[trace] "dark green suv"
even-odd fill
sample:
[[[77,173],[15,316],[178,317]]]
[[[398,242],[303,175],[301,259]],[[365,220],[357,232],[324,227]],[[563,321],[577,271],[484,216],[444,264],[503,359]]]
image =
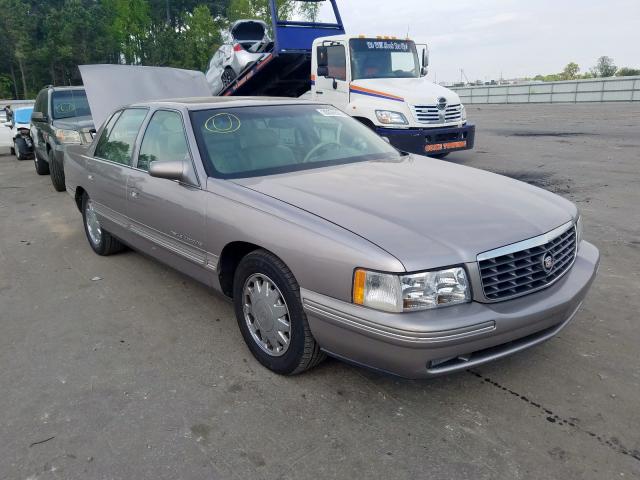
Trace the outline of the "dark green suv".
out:
[[[51,178],[54,188],[58,191],[65,191],[64,162],[64,149],[66,144],[82,144],[91,142],[94,125],[84,87],[57,87],[49,86],[42,89],[37,95],[31,120],[31,133],[34,143],[34,158],[36,172],[40,175],[51,174]]]

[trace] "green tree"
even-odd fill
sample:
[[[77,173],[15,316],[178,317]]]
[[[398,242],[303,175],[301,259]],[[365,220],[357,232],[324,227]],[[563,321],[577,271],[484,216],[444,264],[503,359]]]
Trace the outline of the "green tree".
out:
[[[566,65],[563,71],[560,75],[563,80],[571,80],[576,79],[580,70],[580,68],[578,64],[574,62],[570,62],[570,63]]]
[[[118,63],[133,64],[144,64],[146,51],[145,53],[144,45],[151,31],[151,20],[149,3],[145,0],[103,0],[104,8],[111,11],[113,16],[109,29],[109,33],[118,46],[119,54]]]
[[[622,67],[616,72],[616,76],[622,77],[625,76],[640,76],[640,69],[631,68],[627,67]]]
[[[614,63],[613,58],[606,56],[601,56],[598,60],[596,66],[592,67],[591,72],[595,77],[610,77],[614,75],[617,71],[617,67]]]
[[[220,25],[215,22],[210,12],[209,8],[205,5],[199,5],[190,12],[184,13],[184,32],[182,35],[182,50],[185,55],[182,66],[199,70],[206,70],[210,58],[220,45],[221,41],[220,29]]]

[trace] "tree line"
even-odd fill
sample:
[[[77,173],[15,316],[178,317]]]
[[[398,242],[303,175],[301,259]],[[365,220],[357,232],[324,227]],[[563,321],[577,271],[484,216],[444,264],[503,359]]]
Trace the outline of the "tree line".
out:
[[[0,98],[33,98],[44,85],[69,85],[82,84],[77,65],[103,63],[165,66],[205,71],[212,55],[223,41],[222,34],[232,21],[242,18],[268,18],[268,0],[0,0]],[[285,18],[293,13],[295,2],[288,0],[278,0],[279,15]],[[313,17],[315,5],[311,3],[305,13]]]
[[[547,81],[556,81],[582,79],[611,77],[616,76],[620,77],[625,76],[635,76],[640,75],[640,69],[627,67],[618,68],[611,57],[607,56],[603,56],[597,59],[596,65],[592,67],[587,71],[582,73],[580,71],[580,67],[576,62],[571,62],[565,66],[562,72],[552,74],[535,76],[532,80]]]

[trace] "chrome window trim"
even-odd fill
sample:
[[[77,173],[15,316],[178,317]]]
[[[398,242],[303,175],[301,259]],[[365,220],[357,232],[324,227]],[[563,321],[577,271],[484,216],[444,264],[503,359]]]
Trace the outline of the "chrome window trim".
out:
[[[572,220],[546,233],[532,238],[484,252],[477,255],[477,260],[478,262],[513,253],[545,244],[562,234],[574,226],[576,220]]]

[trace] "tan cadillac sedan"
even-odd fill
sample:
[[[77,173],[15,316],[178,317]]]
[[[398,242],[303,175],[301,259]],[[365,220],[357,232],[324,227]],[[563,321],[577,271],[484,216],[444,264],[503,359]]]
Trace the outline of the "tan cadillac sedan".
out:
[[[583,239],[579,213],[572,203],[544,190],[487,172],[398,151],[361,124],[331,106],[284,99],[248,98],[196,98],[140,103],[118,109],[104,123],[91,145],[69,147],[65,157],[66,187],[81,212],[89,246],[99,255],[115,254],[126,245],[157,258],[233,299],[239,328],[251,352],[265,367],[282,374],[297,374],[319,363],[327,354],[365,366],[411,378],[419,378],[463,369],[523,350],[551,338],[572,320],[596,275],[599,251]]]

